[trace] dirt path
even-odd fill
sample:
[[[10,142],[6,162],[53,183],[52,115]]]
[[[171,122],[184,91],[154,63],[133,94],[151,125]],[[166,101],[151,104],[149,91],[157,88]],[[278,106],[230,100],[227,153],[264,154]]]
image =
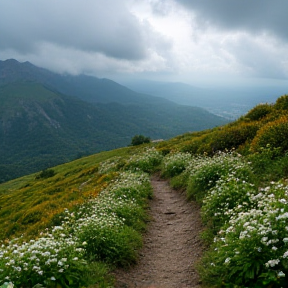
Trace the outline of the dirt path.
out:
[[[198,276],[195,270],[194,265],[201,255],[203,247],[202,247],[199,235],[202,228],[199,212],[199,208],[196,204],[186,202],[185,195],[170,188],[167,182],[156,177],[152,177],[152,183],[154,190],[154,199],[150,202],[152,220],[144,237],[144,246],[140,253],[139,263],[127,271],[123,270],[116,271],[117,288],[183,288],[200,287]]]

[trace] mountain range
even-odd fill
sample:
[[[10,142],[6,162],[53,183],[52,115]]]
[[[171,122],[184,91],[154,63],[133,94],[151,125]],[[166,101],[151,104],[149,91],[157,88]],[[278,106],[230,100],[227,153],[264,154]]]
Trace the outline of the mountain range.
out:
[[[168,82],[154,81],[143,79],[139,79],[137,80],[121,81],[122,84],[139,93],[144,93],[155,96],[162,97],[166,99],[182,105],[198,106],[203,108],[214,114],[222,116],[228,119],[234,120],[245,114],[256,105],[263,102],[274,103],[278,97],[287,93],[288,89],[288,85],[287,81],[280,81],[277,83],[270,84],[266,83],[257,84],[257,80],[253,85],[241,85],[236,83],[233,85],[228,82],[225,87],[217,86],[212,87],[210,86],[207,87],[197,86],[179,82]]]
[[[28,62],[21,63],[15,60],[0,61],[0,182],[31,173],[86,155],[129,145],[134,135],[142,134],[153,139],[167,139],[185,132],[201,130],[221,125],[228,122],[223,118],[215,115],[201,108],[181,105],[175,103],[166,99],[135,92],[111,80],[82,75],[75,76],[58,74],[35,66]]]

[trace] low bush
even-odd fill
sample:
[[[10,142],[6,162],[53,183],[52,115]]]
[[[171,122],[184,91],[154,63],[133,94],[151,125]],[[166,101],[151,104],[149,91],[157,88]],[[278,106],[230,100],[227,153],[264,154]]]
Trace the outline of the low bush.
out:
[[[192,156],[188,153],[178,152],[179,153],[174,153],[166,155],[163,159],[161,165],[161,172],[162,176],[167,177],[171,177],[169,178],[176,176],[180,174],[185,170],[188,165],[192,160]]]
[[[261,125],[259,121],[249,122],[242,121],[237,124],[231,125],[227,125],[219,128],[206,135],[205,134],[199,137],[193,138],[190,142],[183,145],[182,150],[184,152],[188,152],[192,154],[205,154],[211,156],[220,151],[228,151],[232,150],[237,149],[242,145],[242,146],[251,141],[255,136]]]
[[[278,111],[278,114],[281,110],[283,111],[288,110],[288,95],[284,95],[280,97],[279,97],[274,105],[274,109]]]
[[[287,154],[283,156],[281,150],[278,148],[272,148],[268,144],[267,147],[259,149],[261,151],[251,154],[251,153],[247,156],[247,160],[250,162],[254,173],[257,178],[259,183],[264,183],[272,181],[277,181],[284,177],[288,176],[288,156]]]
[[[229,153],[220,153],[212,157],[206,157],[198,158],[198,162],[187,168],[190,174],[189,181],[188,179],[187,194],[188,198],[198,200],[196,201],[201,202],[206,195],[209,189],[213,188],[221,177],[228,175],[230,170],[231,170],[241,161],[237,154]]]
[[[220,178],[217,182],[215,186],[210,190],[208,192],[203,201],[202,212],[202,217],[204,221],[212,231],[214,234],[218,232],[223,225],[227,223],[235,209],[241,209],[241,211],[245,211],[249,210],[253,206],[250,200],[250,196],[256,193],[257,187],[253,184],[246,181],[252,178],[249,176],[243,175],[243,173],[237,173],[238,172]],[[247,167],[242,167],[242,172],[245,169],[249,172],[244,174],[250,174],[251,170]]]
[[[48,287],[54,287],[57,283],[63,287],[80,287],[77,285],[86,285],[85,280],[81,276],[84,271],[87,264],[83,256],[85,251],[83,246],[66,232],[62,227],[54,227],[51,233],[43,234],[41,238],[27,242],[21,243],[21,238],[18,244],[16,238],[7,245],[2,245],[0,252],[0,279],[13,282],[16,287],[32,287],[37,284],[40,283]]]
[[[154,148],[149,148],[144,151],[145,152],[142,151],[136,154],[135,154],[128,159],[126,164],[124,168],[126,170],[137,171],[141,170],[145,172],[150,173],[154,172],[160,164],[163,157],[161,153]]]
[[[222,127],[223,129],[214,132],[209,143],[210,150],[213,152],[229,150],[236,149],[241,145],[245,144],[247,141],[251,141],[255,136],[259,128],[259,122],[248,123],[242,122],[235,126]]]
[[[282,151],[280,152],[284,152],[288,151],[288,117],[286,114],[273,122],[269,122],[260,129],[257,133],[251,144],[251,150],[254,152],[260,152],[262,148],[266,148],[268,144],[271,148],[278,148]]]
[[[140,234],[132,228],[124,225],[124,222],[120,222],[118,217],[113,217],[105,217],[105,223],[99,221],[99,218],[92,221],[89,218],[89,223],[82,223],[84,224],[77,233],[78,238],[82,241],[86,243],[86,255],[89,260],[94,260],[115,264],[115,265],[126,266],[136,261],[137,257],[137,251],[142,245],[142,239]]]
[[[205,149],[203,148],[207,142],[209,138],[206,134],[200,136],[192,138],[190,141],[186,141],[180,146],[182,146],[181,151],[185,153],[189,153],[194,154],[194,155],[198,153],[203,154],[204,152],[208,153],[207,150],[211,151],[210,150],[212,149]]]
[[[263,118],[269,114],[273,111],[273,109],[272,105],[265,103],[267,104],[260,104],[251,109],[245,116],[245,118],[249,118],[248,119],[253,121],[257,121]]]
[[[186,189],[186,188],[188,184],[189,174],[184,172],[170,179],[170,186],[175,189]]]
[[[288,187],[280,183],[274,183],[264,188],[258,193],[250,193],[249,200],[252,204],[252,208],[247,210],[243,204],[243,210],[239,207],[232,213],[229,221],[219,232],[211,248],[202,259],[202,265],[200,269],[202,278],[206,284],[220,286],[224,285],[228,287],[286,287],[288,274],[288,253],[287,248],[288,240],[287,236],[288,222]]]
[[[146,137],[142,135],[136,135],[132,138],[131,143],[132,146],[140,145],[146,143],[150,143],[151,141],[150,137]]]
[[[54,170],[52,169],[45,169],[41,171],[36,177],[36,179],[47,178],[53,177],[56,174]]]

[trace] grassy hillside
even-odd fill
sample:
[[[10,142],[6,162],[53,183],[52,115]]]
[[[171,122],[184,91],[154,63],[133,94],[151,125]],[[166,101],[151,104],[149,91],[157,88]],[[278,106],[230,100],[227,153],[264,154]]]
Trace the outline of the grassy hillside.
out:
[[[49,169],[38,173],[20,178],[0,185],[1,228],[2,232],[0,236],[3,244],[0,250],[0,286],[4,280],[10,280],[18,287],[34,287],[38,282],[48,287],[86,287],[95,284],[99,287],[109,287],[112,283],[112,279],[107,272],[114,266],[128,266],[137,260],[137,251],[142,245],[141,234],[144,230],[148,218],[146,212],[147,200],[152,194],[148,173],[153,172],[160,163],[162,155],[154,149],[128,147],[108,152],[104,152]],[[16,265],[7,264],[7,258]]]
[[[221,127],[182,135],[168,141],[136,147],[129,147],[97,154],[44,171],[7,182],[0,185],[0,229],[3,246],[0,251],[0,275],[8,277],[19,286],[32,287],[39,282],[50,287],[87,287],[92,284],[91,279],[101,287],[109,287],[111,280],[107,275],[107,265],[127,265],[138,260],[135,252],[141,245],[141,237],[147,218],[145,211],[147,198],[151,197],[151,188],[146,174],[160,170],[163,177],[170,178],[171,186],[187,190],[187,198],[197,200],[202,207],[203,223],[207,226],[203,236],[207,245],[207,250],[199,266],[202,281],[209,287],[286,287],[288,271],[287,261],[288,193],[287,179],[288,175],[288,96],[281,96],[274,105],[260,104],[236,121]],[[58,248],[61,259],[68,261],[69,265],[59,269],[47,258],[55,250],[46,247],[48,242],[56,245],[63,237],[68,240]],[[34,260],[26,267],[23,257]],[[7,240],[23,234],[19,240]],[[34,253],[35,245],[39,251],[39,255]],[[46,233],[38,234],[47,227]],[[70,255],[68,251],[77,251]],[[89,270],[88,274],[82,271]]]
[[[123,148],[97,154],[79,159],[69,163],[54,167],[45,171],[53,171],[55,175],[46,178],[45,173],[41,178],[41,172],[36,173],[4,183],[0,185],[0,216],[1,220],[0,229],[1,230],[0,237],[1,240],[14,235],[19,236],[24,232],[28,235],[35,235],[39,230],[50,226],[55,214],[63,212],[65,208],[70,208],[92,197],[97,196],[97,193],[107,184],[105,184],[110,178],[97,174],[99,163],[113,157],[128,156],[133,152],[134,148]]]

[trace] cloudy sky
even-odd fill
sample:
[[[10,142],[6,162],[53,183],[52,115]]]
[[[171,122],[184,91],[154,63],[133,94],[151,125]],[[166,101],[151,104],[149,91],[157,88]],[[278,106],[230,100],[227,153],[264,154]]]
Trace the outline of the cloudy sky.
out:
[[[193,84],[217,81],[225,84],[228,80],[255,81],[288,81],[288,0],[122,0],[0,0],[0,60],[14,58],[20,61],[29,61],[38,66],[44,67],[57,72],[78,74],[82,73],[115,79],[128,78],[142,78],[169,81],[180,81]]]

